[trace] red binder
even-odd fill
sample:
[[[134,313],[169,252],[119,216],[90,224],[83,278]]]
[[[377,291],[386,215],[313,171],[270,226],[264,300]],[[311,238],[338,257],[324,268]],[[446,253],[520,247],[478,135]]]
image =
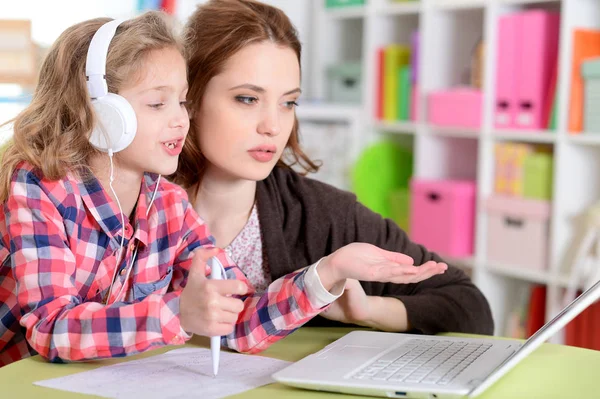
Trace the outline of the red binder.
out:
[[[545,324],[546,292],[546,286],[536,285],[531,288],[531,295],[529,305],[529,310],[526,328],[526,335],[528,339],[530,337]]]

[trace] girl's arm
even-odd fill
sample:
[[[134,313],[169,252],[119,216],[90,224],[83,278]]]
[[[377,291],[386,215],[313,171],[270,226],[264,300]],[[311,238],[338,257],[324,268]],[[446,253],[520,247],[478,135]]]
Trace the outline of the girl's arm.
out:
[[[55,205],[41,187],[39,181],[30,171],[20,170],[13,181],[11,194],[4,207],[11,245],[11,261],[12,275],[15,279],[18,305],[21,310],[20,324],[25,328],[27,341],[40,355],[52,361],[74,361],[130,355],[158,346],[184,343],[185,334],[181,329],[179,319],[179,292],[170,292],[164,295],[150,294],[141,301],[132,304],[118,303],[107,306],[97,302],[85,302],[75,284],[77,266],[74,251],[70,246],[61,215]],[[84,252],[95,257],[96,251],[90,248]],[[89,245],[82,241],[81,246]]]
[[[308,321],[339,296],[331,293],[322,286],[316,271],[318,263],[310,267],[284,276],[270,284],[266,292],[257,294],[240,268],[221,250],[217,257],[224,266],[228,279],[242,280],[249,288],[248,295],[243,296],[244,308],[239,316],[233,332],[223,338],[223,345],[240,352],[251,353],[260,352],[275,342],[283,338]],[[194,211],[191,206],[187,206],[184,227],[188,231],[180,248],[174,268],[173,283],[175,289],[184,286],[191,263],[189,254],[199,246],[206,248],[212,247],[212,239],[206,225]],[[335,288],[331,291],[336,292]]]

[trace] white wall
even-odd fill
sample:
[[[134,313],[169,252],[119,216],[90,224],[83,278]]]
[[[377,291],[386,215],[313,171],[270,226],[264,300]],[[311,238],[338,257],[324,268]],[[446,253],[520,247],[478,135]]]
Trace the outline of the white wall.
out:
[[[305,98],[311,94],[308,92],[311,73],[310,68],[309,56],[311,49],[310,43],[312,42],[311,31],[310,27],[312,20],[312,9],[314,0],[263,0],[263,2],[270,4],[283,10],[290,18],[292,22],[298,30],[300,39],[303,46],[302,69],[303,77],[302,84],[302,88]]]
[[[0,19],[27,19],[32,21],[32,39],[42,47],[49,47],[65,29],[74,24],[90,18],[100,17],[125,18],[133,16],[136,12],[137,0],[55,0],[51,1],[41,0],[19,0],[11,1],[9,6],[2,4],[1,9]],[[288,15],[299,32],[300,39],[303,45],[303,58],[302,63],[303,75],[302,88],[308,97],[310,74],[309,68],[311,11],[313,0],[264,0],[269,4],[280,8]],[[0,124],[12,119],[25,105],[21,103],[8,103],[0,101]],[[182,22],[191,14],[198,4],[207,0],[178,0],[177,5],[176,15]],[[0,85],[0,98],[18,96],[21,91],[9,85]],[[0,132],[0,143],[6,138],[6,132]],[[1,0],[3,4],[6,0]]]
[[[263,2],[282,9],[288,16],[298,31],[300,40],[303,46],[302,69],[303,76],[302,87],[304,93],[308,95],[310,76],[311,75],[309,57],[312,39],[311,35],[312,11],[313,3],[321,0],[262,0]],[[204,3],[208,0],[179,0],[177,4],[177,15],[181,20],[185,20],[194,10],[198,4]]]
[[[33,40],[45,47],[50,46],[62,32],[68,27],[83,20],[103,16],[117,18],[127,18],[135,14],[137,0],[31,0],[2,0],[3,3],[10,1],[10,6],[0,5],[1,12],[0,19],[27,19],[32,20],[32,32]],[[287,14],[299,31],[300,39],[304,47],[304,55],[302,63],[303,71],[303,87],[308,87],[307,83],[310,75],[308,57],[310,49],[310,23],[312,0],[264,0],[264,2],[280,8]],[[178,0],[176,14],[179,19],[184,21],[197,5],[205,2],[207,0]],[[0,96],[4,95],[0,88]]]
[[[55,0],[51,1],[41,0],[19,0],[10,2],[10,7],[2,6],[1,19],[27,19],[32,21],[32,39],[42,46],[46,47],[52,44],[60,34],[68,27],[78,22],[97,17],[126,17],[131,16],[137,4],[137,0]]]

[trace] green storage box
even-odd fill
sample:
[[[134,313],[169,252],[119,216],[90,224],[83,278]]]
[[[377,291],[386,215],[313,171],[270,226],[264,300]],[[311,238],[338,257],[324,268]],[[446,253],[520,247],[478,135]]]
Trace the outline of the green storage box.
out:
[[[410,193],[409,188],[402,188],[391,192],[390,197],[390,203],[391,217],[398,225],[401,228],[409,235],[409,231]]]
[[[523,196],[527,198],[545,200],[551,200],[552,196],[553,180],[553,158],[551,153],[531,153],[523,160]]]
[[[372,144],[363,150],[352,170],[352,188],[360,202],[373,211],[385,218],[392,218],[390,195],[394,192],[409,186],[409,182],[413,172],[413,154],[411,150],[391,140],[386,140]]]
[[[582,63],[582,76],[584,80],[584,106],[583,115],[584,119],[583,123],[585,132],[595,132],[600,133],[600,58],[595,58]]]
[[[328,93],[327,97],[328,101],[342,103],[360,103],[362,98],[362,68],[360,62],[353,62],[340,64],[330,66],[327,71],[328,83]]]
[[[363,0],[326,0],[325,4],[327,8],[344,7],[349,6],[353,6],[364,5],[365,1]]]

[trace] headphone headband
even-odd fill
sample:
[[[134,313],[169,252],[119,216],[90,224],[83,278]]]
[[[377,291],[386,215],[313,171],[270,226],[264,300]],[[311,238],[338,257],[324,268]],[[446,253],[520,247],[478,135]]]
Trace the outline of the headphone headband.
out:
[[[91,98],[99,98],[108,95],[108,88],[106,80],[106,62],[108,50],[111,41],[115,34],[118,27],[125,19],[116,19],[102,25],[96,32],[91,40],[87,55],[86,64],[87,87]]]

